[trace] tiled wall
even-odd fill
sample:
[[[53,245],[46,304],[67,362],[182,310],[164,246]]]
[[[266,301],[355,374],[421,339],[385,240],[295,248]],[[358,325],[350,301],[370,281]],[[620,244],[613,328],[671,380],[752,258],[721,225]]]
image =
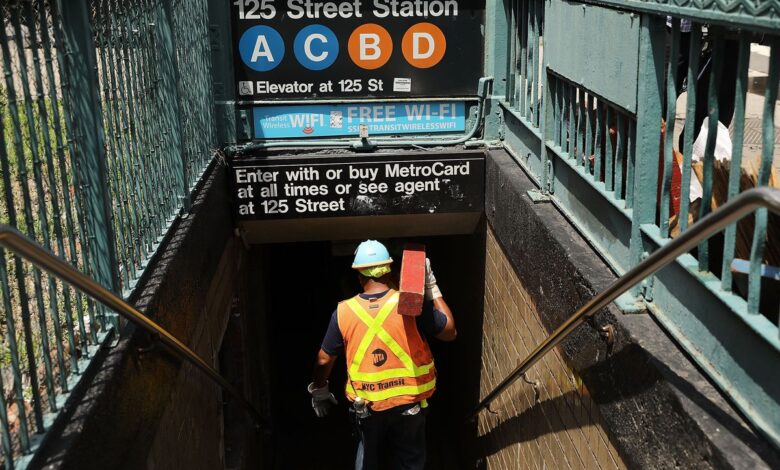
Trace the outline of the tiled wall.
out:
[[[538,394],[532,385],[519,380],[490,406],[491,411],[482,411],[479,420],[479,444],[488,469],[550,468],[555,469],[599,469],[626,468],[605,430],[597,406],[589,397],[588,391],[580,379],[567,367],[556,347],[529,371],[526,379],[538,383]],[[492,230],[488,227],[486,251],[483,345],[481,375],[481,396],[485,396],[535,347],[549,334],[541,323],[533,301],[512,268]]]

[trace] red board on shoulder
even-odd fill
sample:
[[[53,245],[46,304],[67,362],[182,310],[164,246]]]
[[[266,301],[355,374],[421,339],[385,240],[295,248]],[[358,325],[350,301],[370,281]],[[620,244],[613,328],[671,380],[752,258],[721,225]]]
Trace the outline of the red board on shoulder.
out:
[[[403,315],[414,316],[421,315],[424,298],[425,282],[425,262],[426,258],[425,245],[419,244],[406,244],[403,251],[399,287],[400,294],[399,298],[398,313]]]

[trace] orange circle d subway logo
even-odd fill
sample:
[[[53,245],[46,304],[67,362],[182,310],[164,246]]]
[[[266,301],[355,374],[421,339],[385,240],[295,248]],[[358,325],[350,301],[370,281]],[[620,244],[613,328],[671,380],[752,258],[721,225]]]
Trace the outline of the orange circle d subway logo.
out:
[[[368,70],[373,70],[382,67],[390,59],[393,49],[393,42],[387,30],[378,24],[371,23],[367,23],[356,28],[349,37],[348,44],[348,52],[351,59],[358,67]]]
[[[440,28],[431,23],[424,22],[415,24],[407,30],[402,39],[402,49],[403,55],[407,62],[414,67],[421,69],[431,68],[440,62],[444,56],[446,51],[446,39]]]

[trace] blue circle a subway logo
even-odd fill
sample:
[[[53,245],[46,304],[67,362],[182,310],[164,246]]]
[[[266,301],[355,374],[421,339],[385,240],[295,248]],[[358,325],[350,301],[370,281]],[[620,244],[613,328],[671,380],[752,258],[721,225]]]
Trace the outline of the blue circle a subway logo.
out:
[[[334,32],[330,29],[322,25],[314,24],[305,27],[296,35],[293,46],[294,53],[296,58],[301,65],[307,69],[314,71],[318,71],[323,70],[331,66],[337,58],[339,53],[339,42]]]
[[[268,26],[258,25],[250,28],[245,31],[241,37],[239,43],[239,52],[242,60],[250,69],[260,72],[264,72],[272,70],[282,62],[285,52],[285,47],[284,42],[280,34],[274,29]]]

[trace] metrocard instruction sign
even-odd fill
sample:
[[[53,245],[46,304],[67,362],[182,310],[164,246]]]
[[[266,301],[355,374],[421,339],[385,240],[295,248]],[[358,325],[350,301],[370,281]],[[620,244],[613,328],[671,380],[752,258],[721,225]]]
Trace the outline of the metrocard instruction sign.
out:
[[[450,0],[234,0],[231,5],[236,91],[239,101],[254,101],[332,98],[358,99],[363,98],[455,97],[475,95],[482,67],[484,1]]]
[[[418,154],[391,154],[356,157],[273,157],[237,159],[231,163],[231,183],[234,200],[234,214],[239,221],[415,214],[482,212],[484,202],[484,154],[479,151],[462,151],[456,153],[425,156]]]

